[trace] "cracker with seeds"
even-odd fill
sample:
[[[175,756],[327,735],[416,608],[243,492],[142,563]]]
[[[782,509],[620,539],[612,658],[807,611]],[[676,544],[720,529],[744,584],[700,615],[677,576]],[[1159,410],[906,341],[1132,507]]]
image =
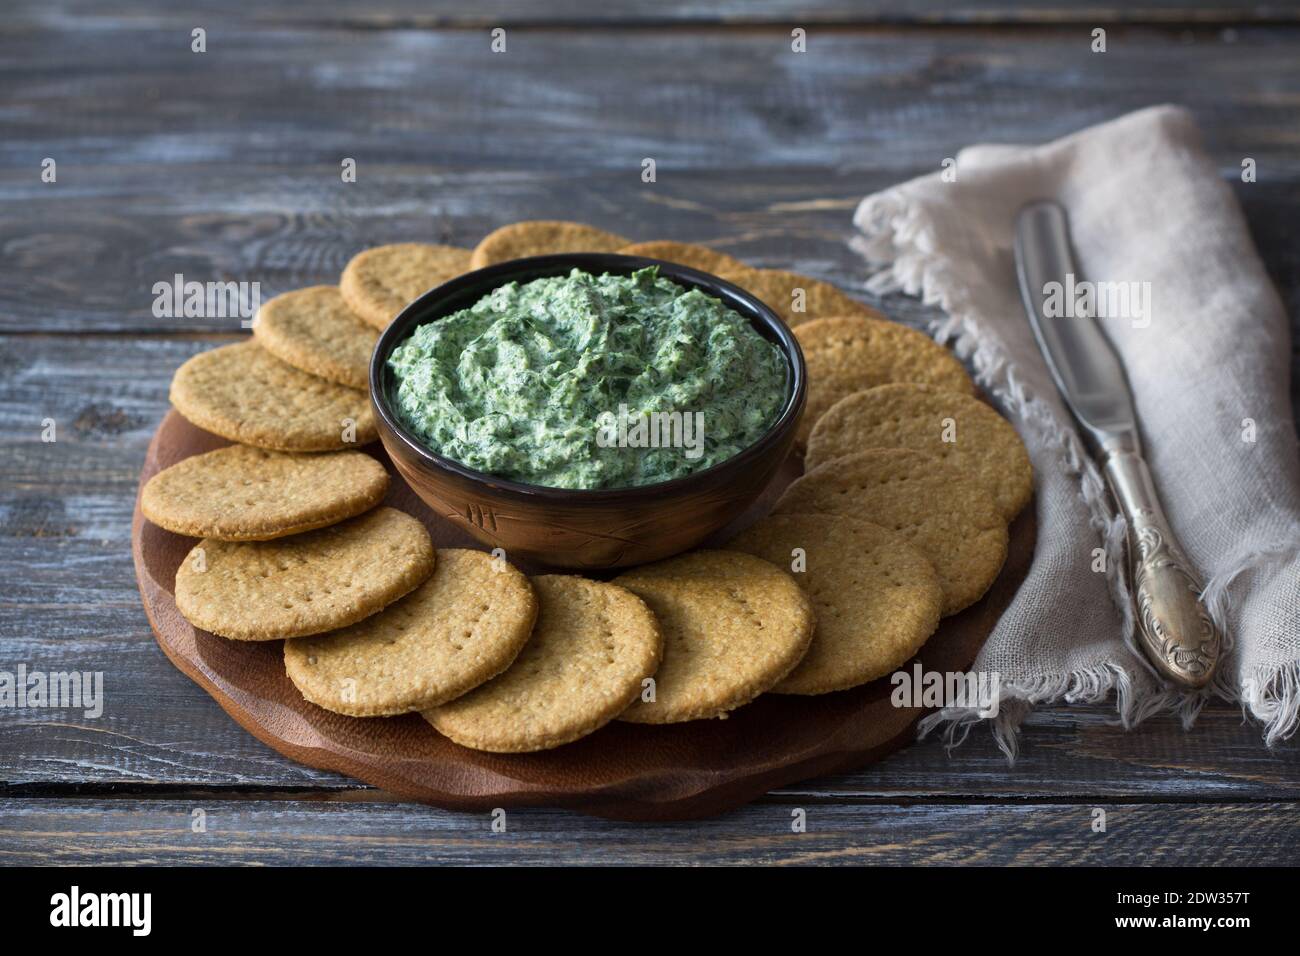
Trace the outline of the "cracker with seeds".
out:
[[[817,619],[810,651],[789,675],[771,689],[774,693],[815,695],[852,688],[889,674],[912,657],[938,626],[943,594],[936,571],[922,553],[897,534],[869,522],[828,515],[782,514],[768,516],[728,543],[730,548],[751,553],[780,566],[792,567],[793,576],[809,596]]]
[[[661,240],[633,244],[617,250],[620,254],[657,259],[689,267],[711,274],[740,271],[746,268],[743,262],[725,253],[701,245],[671,241]]]
[[[795,480],[777,501],[774,514],[823,514],[871,521],[902,535],[927,558],[937,571],[944,595],[942,615],[952,615],[980,599],[997,577],[1008,553],[1007,526],[984,483],[931,455],[908,449],[875,449],[828,461]]]
[[[350,309],[371,326],[383,331],[406,306],[424,293],[470,270],[470,250],[451,246],[421,243],[402,243],[379,246],[362,251],[350,260],[340,278],[340,293]]]
[[[233,441],[273,450],[297,452],[339,450],[375,441],[378,427],[367,394],[323,379],[280,361],[251,339],[197,354],[185,362],[174,375],[169,398],[177,411],[196,426]]]
[[[621,714],[641,692],[642,684],[659,666],[662,642],[657,619],[637,596],[618,586],[566,575],[546,575],[532,578],[541,609],[531,638],[510,668],[490,682],[447,704],[424,712],[423,717],[441,733],[463,746],[494,752],[524,752],[554,748],[589,734]]]
[[[377,460],[363,453],[351,451],[313,454],[282,453],[238,444],[188,458],[154,475],[143,488],[140,502],[142,514],[155,525],[178,534],[232,541],[274,539],[334,524],[371,509],[382,500],[389,486],[388,473]]]
[[[619,718],[629,722],[658,724],[723,717],[781,681],[801,660],[809,648],[815,623],[811,602],[789,574],[769,562],[738,551],[704,550],[691,552],[624,573],[613,580],[642,598],[659,620],[664,636],[663,660],[654,678],[654,701],[642,696]]]
[[[390,507],[381,507],[339,524],[282,539],[260,542],[228,542],[205,538],[186,556],[176,574],[175,599],[181,614],[196,627],[230,639],[256,641],[303,637],[347,626],[376,613],[418,587],[434,571],[435,553],[427,531],[420,521]]]
[[[878,311],[852,298],[831,284],[814,278],[783,270],[744,268],[720,272],[721,277],[751,292],[775,311],[789,326],[794,327],[816,319],[832,316],[857,316],[884,321],[884,316]]]
[[[847,396],[832,406],[816,423],[809,438],[805,461],[809,470],[831,459],[876,447],[906,447],[931,454],[982,480],[992,493],[999,511],[1008,521],[1015,517],[1033,496],[1033,470],[1026,450],[1014,428],[989,405],[968,395],[919,384],[901,383],[879,386]]]
[[[253,330],[255,340],[269,353],[300,370],[355,389],[367,390],[371,355],[379,333],[350,310],[336,286],[316,286],[277,295],[259,308]]]
[[[287,674],[306,699],[331,711],[353,716],[389,716],[430,708],[461,696],[506,670],[529,639],[539,607],[528,578],[512,566],[486,552],[463,549],[439,549],[433,574],[410,594],[373,616],[337,631],[285,642],[284,655]]]
[[[919,331],[885,320],[847,316],[812,320],[797,327],[794,332],[804,354],[808,375],[807,402],[795,440],[804,446],[817,421],[835,403],[850,394],[878,385],[899,382],[918,382],[968,394],[974,394],[974,386],[961,364],[950,352]]]
[[[585,224],[575,222],[538,220],[518,222],[504,226],[487,235],[474,250],[471,259],[471,268],[476,269],[517,258],[565,252],[616,252],[629,244],[629,239]]]

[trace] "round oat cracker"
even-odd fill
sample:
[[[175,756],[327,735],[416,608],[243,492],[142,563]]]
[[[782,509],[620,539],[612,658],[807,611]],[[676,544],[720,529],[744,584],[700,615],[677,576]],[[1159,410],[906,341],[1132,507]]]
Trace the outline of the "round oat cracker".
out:
[[[974,394],[974,385],[956,357],[921,332],[888,320],[844,316],[815,319],[794,329],[805,358],[808,375],[807,402],[797,435],[799,444],[805,444],[818,419],[835,403],[850,394],[883,384],[898,382],[918,382],[969,394]]]
[[[923,555],[899,535],[872,523],[826,515],[791,514],[767,516],[729,543],[729,547],[754,554],[777,565],[791,566],[794,549],[802,549],[803,570],[793,575],[811,599],[816,618],[813,641],[807,654],[791,673],[771,689],[774,693],[815,695],[852,688],[888,674],[911,658],[936,629],[940,618],[942,591],[936,571]]]
[[[497,263],[522,257],[567,252],[616,252],[630,243],[628,239],[582,223],[563,221],[538,220],[518,222],[501,227],[486,236],[473,251],[470,268],[479,269]]]
[[[236,442],[279,451],[320,451],[348,449],[377,439],[376,420],[367,395],[300,370],[277,359],[252,339],[203,352],[191,357],[174,374],[169,399],[180,414],[199,427]],[[345,441],[350,434],[356,441]]]
[[[150,522],[176,534],[225,540],[269,540],[328,526],[369,510],[383,499],[389,484],[388,473],[376,459],[356,451],[311,454],[280,453],[237,444],[185,459],[153,476],[141,490],[141,511]]]
[[[740,271],[746,268],[743,262],[727,254],[701,245],[664,240],[631,244],[617,250],[619,254],[652,258],[690,267],[711,274]]]
[[[527,752],[554,748],[584,736],[609,723],[640,694],[642,682],[659,667],[662,642],[658,622],[640,598],[618,586],[566,575],[544,575],[532,579],[541,606],[532,636],[508,671],[454,701],[424,712],[423,717],[441,733],[462,746],[493,752]]]
[[[259,309],[253,328],[254,338],[269,353],[300,370],[355,389],[367,390],[370,360],[379,333],[349,309],[336,286],[316,286],[277,295]]]
[[[875,447],[903,447],[925,452],[950,462],[960,470],[978,476],[992,493],[998,510],[1009,522],[1029,502],[1033,492],[1033,470],[1026,450],[1014,428],[989,405],[968,395],[914,383],[898,383],[874,387],[845,397],[830,408],[817,422],[809,439],[804,463],[809,470],[828,460]]]
[[[828,461],[795,480],[777,502],[773,513],[836,515],[874,522],[903,536],[927,558],[937,571],[944,596],[942,614],[948,617],[980,599],[997,576],[1005,560],[1008,546],[1007,526],[982,482],[933,456],[912,449],[872,449]]]
[[[306,699],[330,711],[359,717],[388,716],[420,710],[455,699],[506,670],[528,640],[537,615],[538,603],[526,575],[482,550],[438,549],[434,573],[414,591],[381,612],[341,630],[285,642],[284,657],[287,674]]]
[[[720,272],[721,277],[751,292],[775,311],[792,328],[816,319],[831,316],[856,316],[885,321],[882,313],[852,298],[831,284],[814,278],[783,270],[743,268]],[[802,291],[802,302],[797,300]]]
[[[195,626],[230,639],[256,641],[306,636],[340,628],[371,616],[417,587],[434,571],[435,554],[427,530],[417,519],[389,507],[381,507],[341,523],[290,537],[262,542],[227,542],[205,538],[186,556],[176,574],[175,599],[181,614]]]
[[[470,251],[459,247],[421,243],[401,243],[374,247],[360,252],[349,261],[340,278],[339,290],[348,307],[361,319],[382,331],[411,302],[425,292],[471,270]]]
[[[642,598],[659,620],[664,636],[663,660],[655,676],[655,701],[636,700],[619,719],[639,723],[669,723],[719,717],[747,703],[782,680],[804,658],[814,631],[814,612],[807,596],[784,570],[750,554],[726,550],[695,551],[626,572],[613,580]]]

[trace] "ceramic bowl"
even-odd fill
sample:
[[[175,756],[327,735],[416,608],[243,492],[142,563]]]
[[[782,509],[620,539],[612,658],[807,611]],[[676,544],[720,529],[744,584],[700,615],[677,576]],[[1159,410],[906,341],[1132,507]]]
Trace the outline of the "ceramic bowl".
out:
[[[743,512],[765,489],[791,451],[806,396],[806,369],[796,338],[772,309],[748,292],[713,275],[668,262],[622,255],[573,253],[516,259],[467,273],[425,293],[405,308],[381,335],[371,359],[370,388],[381,440],[402,477],[433,510],[464,528],[485,545],[556,568],[598,571],[651,562],[692,548]],[[776,421],[756,442],[726,461],[683,477],[651,485],[599,490],[575,490],[536,486],[479,472],[430,450],[398,420],[391,401],[394,382],[386,360],[416,327],[466,308],[504,283],[568,274],[575,267],[594,274],[626,274],[657,264],[661,275],[686,288],[699,288],[750,320],[756,330],[780,349],[788,364],[784,403]]]

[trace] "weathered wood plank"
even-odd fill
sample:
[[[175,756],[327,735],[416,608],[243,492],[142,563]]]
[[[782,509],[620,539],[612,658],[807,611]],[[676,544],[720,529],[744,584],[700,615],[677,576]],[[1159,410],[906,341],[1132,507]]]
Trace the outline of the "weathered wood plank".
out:
[[[326,24],[366,29],[516,26],[558,27],[597,24],[615,24],[637,27],[654,24],[704,25],[819,24],[905,24],[1134,23],[1233,23],[1296,20],[1297,10],[1283,3],[1257,3],[1252,0],[1144,0],[1130,4],[1036,0],[1021,3],[1012,0],[817,0],[623,0],[618,5],[592,0],[549,0],[544,4],[522,0],[478,0],[471,4],[453,0],[388,0],[384,3],[359,5],[337,0],[307,4],[233,4],[226,0],[192,0],[182,9],[154,0],[134,0],[114,4],[111,15],[114,20],[141,20],[203,24],[237,19],[245,23],[287,25]],[[25,6],[26,18],[40,23],[61,22],[69,17],[106,17],[104,7],[93,0],[45,0]]]
[[[1296,314],[1300,253],[1286,237],[1300,210],[1293,102],[1300,87],[1300,31],[1242,31],[1233,42],[1126,31],[1103,57],[1085,52],[1076,35],[923,31],[900,36],[832,34],[800,60],[760,33],[540,34],[504,57],[487,59],[461,35],[236,29],[210,61],[175,47],[164,30],[127,21],[39,35],[0,34],[0,75],[8,92],[0,150],[0,194],[7,206],[0,232],[0,329],[11,331],[230,329],[232,322],[216,319],[161,319],[152,314],[153,284],[181,273],[190,279],[261,282],[265,294],[333,278],[356,248],[397,238],[434,238],[470,244],[496,225],[516,218],[574,215],[638,236],[710,240],[759,263],[791,266],[853,286],[863,269],[845,245],[852,208],[860,196],[930,168],[970,141],[1044,139],[1159,99],[1181,99],[1196,108],[1224,175],[1232,176],[1247,153],[1259,162],[1260,182],[1237,186],[1272,270]],[[345,155],[359,159],[359,181],[342,184],[337,163]],[[59,182],[41,183],[38,162],[48,154],[59,161]],[[640,182],[640,161],[649,153],[658,163],[658,183]],[[718,64],[706,84],[694,79],[700,62]],[[121,43],[144,44],[141,56],[118,57]]]
[[[1294,97],[1300,86],[1300,30],[1243,28],[1228,35],[1114,28],[1105,54],[1092,53],[1090,29],[812,31],[806,53],[794,53],[784,30],[527,31],[508,40],[506,53],[491,53],[487,31],[338,30],[231,25],[210,30],[205,54],[191,53],[189,29],[129,21],[73,18],[50,30],[0,32],[0,79],[6,91],[0,166],[23,171],[46,199],[63,190],[74,192],[100,166],[127,178],[135,165],[225,164],[256,191],[259,166],[281,166],[277,180],[293,180],[311,166],[333,169],[315,188],[340,193],[339,162],[356,157],[360,183],[378,164],[412,164],[429,171],[450,167],[620,171],[637,183],[643,157],[656,158],[663,179],[685,170],[817,165],[848,173],[886,169],[898,176],[935,168],[959,147],[993,138],[1013,143],[1042,141],[1155,102],[1183,102],[1214,132],[1233,168],[1243,155],[1268,154],[1270,175],[1298,169]],[[194,191],[181,170],[154,187],[183,195]],[[40,183],[40,161],[48,155],[60,165],[59,185]]]
[[[642,185],[636,173],[596,172],[578,177],[563,171],[435,171],[413,167],[364,168],[357,184],[343,186],[333,169],[319,167],[290,173],[277,168],[165,167],[96,170],[74,192],[33,194],[13,173],[0,174],[0,195],[9,195],[0,236],[0,328],[9,331],[119,331],[236,330],[238,319],[156,317],[153,286],[180,273],[188,280],[259,282],[263,298],[308,284],[335,281],[350,255],[370,244],[421,239],[472,245],[494,227],[515,219],[575,215],[637,238],[672,237],[710,241],[755,263],[796,267],[853,287],[865,279],[861,264],[846,246],[853,203],[864,193],[894,181],[881,174],[830,184],[825,170],[764,170],[745,173],[660,173],[660,183]]]
[[[1218,802],[1300,799],[1300,755],[1293,744],[1270,751],[1262,746],[1258,731],[1233,708],[1218,706],[1208,709],[1190,734],[1171,718],[1153,719],[1132,734],[1115,727],[1112,706],[1046,709],[1031,716],[1024,728],[1021,759],[1010,769],[987,733],[979,731],[951,755],[935,740],[922,741],[880,763],[851,773],[807,781],[775,791],[772,798],[821,802],[930,800],[994,802],[1050,799],[1070,803],[1107,799]],[[381,800],[387,797],[346,778],[301,766],[278,756],[235,725],[211,700],[164,661],[144,632],[128,643],[104,646],[100,654],[33,654],[31,667],[48,661],[106,671],[107,702],[103,718],[87,721],[80,713],[38,712],[0,717],[0,792],[11,798],[79,793],[168,794],[192,790],[205,799],[303,788]]]
[[[173,669],[155,646],[139,603],[129,551],[129,527],[139,466],[153,428],[164,412],[169,375],[186,357],[225,338],[0,337],[0,581],[0,668],[103,671],[106,707],[100,719],[57,710],[0,711],[0,781],[24,794],[82,784],[98,787],[353,788],[345,779],[298,766],[274,754],[236,726],[202,691]],[[1082,799],[1101,794],[1223,800],[1300,798],[1300,747],[1291,744],[1270,752],[1236,710],[1225,706],[1209,709],[1193,734],[1185,734],[1173,719],[1154,720],[1132,735],[1112,726],[1109,707],[1037,713],[1027,725],[1023,760],[1011,771],[986,734],[978,733],[949,760],[938,742],[925,742],[872,769],[793,788],[793,792],[818,797],[1018,799],[1027,796]],[[48,417],[57,422],[57,442],[40,442],[41,420]]]
[[[1119,862],[1290,862],[1295,842],[1294,804],[1300,785],[1300,750],[1266,751],[1233,708],[1213,707],[1190,736],[1166,718],[1128,735],[1111,725],[1107,707],[1041,711],[1028,721],[1023,759],[1012,771],[982,733],[950,758],[930,741],[864,771],[788,789],[714,824],[642,831],[555,813],[512,814],[509,841],[464,839],[485,821],[384,804],[385,795],[285,761],[245,734],[156,651],[138,604],[127,547],[136,471],[176,364],[214,339],[43,336],[43,332],[231,330],[231,322],[159,320],[150,313],[152,283],[170,278],[261,280],[266,294],[333,277],[356,248],[400,238],[469,242],[507,219],[578,215],[633,235],[708,240],[761,264],[793,267],[855,289],[863,274],[843,242],[857,197],[937,164],[961,145],[981,139],[1039,140],[1163,98],[1196,108],[1225,176],[1248,154],[1260,161],[1260,183],[1237,187],[1271,270],[1300,318],[1300,254],[1290,239],[1300,176],[1293,111],[1300,84],[1300,31],[1113,31],[1105,58],[1087,53],[1087,27],[1120,19],[1234,22],[1292,16],[1266,7],[1151,2],[1121,11],[1039,4],[1031,18],[1068,18],[1076,28],[1017,32],[811,30],[810,53],[794,58],[783,29],[519,31],[505,57],[489,58],[481,30],[493,19],[522,27],[601,19],[609,13],[572,0],[546,9],[499,0],[437,34],[443,6],[267,8],[116,6],[112,18],[82,2],[26,6],[0,28],[0,79],[6,87],[0,142],[0,329],[23,334],[0,339],[0,666],[103,670],[108,694],[103,718],[53,711],[0,712],[0,832],[12,860],[49,861],[50,836],[71,840],[67,859],[301,860],[410,862],[434,858],[535,860],[585,856],[584,839],[602,859],[707,859],[957,861],[987,843],[987,861],[1098,860],[1109,847]],[[664,22],[873,20],[879,7],[759,2],[740,15],[732,4],[632,6],[633,15]],[[939,3],[914,0],[895,17],[958,22],[1020,18],[1016,4],[938,11]],[[1176,801],[1116,809],[1132,826],[1121,839],[1092,837],[1085,805],[1099,799]],[[188,844],[189,809],[200,801],[234,824],[215,849]],[[57,800],[75,786],[129,793],[194,791],[193,800]],[[303,787],[365,806],[219,799]],[[811,834],[788,834],[789,806],[812,807]],[[187,52],[191,26],[209,28],[208,60]],[[361,161],[359,182],[341,185],[336,164],[346,154]],[[59,184],[39,183],[39,159],[58,157]],[[642,156],[659,161],[659,183],[639,183]],[[39,441],[44,417],[58,421],[58,443]],[[914,320],[916,305],[892,300],[886,308]],[[853,805],[913,800],[942,806]]]
[[[559,811],[509,811],[505,833],[492,833],[490,814],[455,814],[409,805],[287,801],[250,802],[107,800],[0,800],[0,860],[6,863],[247,865],[586,864],[785,864],[1100,865],[1187,866],[1292,864],[1300,847],[1300,808],[1291,803],[1197,805],[1108,803],[1105,833],[1094,833],[1092,807],[1051,805],[807,805],[796,802],[753,804],[715,819],[653,826],[594,821]],[[793,813],[806,811],[807,832],[792,833]],[[204,811],[206,832],[192,831],[193,811]]]
[[[844,244],[856,198],[929,168],[973,140],[1040,140],[1160,99],[1182,100],[1197,109],[1226,176],[1249,154],[1259,162],[1260,182],[1239,188],[1272,268],[1295,306],[1300,254],[1284,237],[1300,209],[1293,101],[1300,86],[1300,31],[1239,31],[1234,41],[1125,30],[1104,56],[1089,53],[1077,32],[829,34],[799,57],[761,31],[532,34],[503,57],[486,53],[465,34],[272,29],[233,26],[200,57],[163,28],[130,20],[54,20],[61,30],[0,33],[0,77],[7,91],[0,148],[0,197],[8,201],[0,233],[0,329],[12,331],[229,329],[231,322],[214,319],[160,319],[152,314],[153,284],[180,272],[190,279],[260,281],[265,294],[333,278],[351,253],[370,242],[429,237],[470,244],[505,220],[574,214],[637,236],[711,240],[758,262],[793,266],[852,286],[862,268]],[[358,182],[342,184],[337,164],[344,155],[359,160]],[[41,183],[38,164],[47,154],[59,162],[59,182]],[[658,183],[640,182],[640,161],[648,154],[658,162]],[[708,83],[699,82],[698,63],[711,63]]]
[[[0,667],[12,671],[20,662],[32,669],[100,671],[105,675],[105,712],[103,718],[87,720],[80,711],[0,710],[0,751],[27,766],[15,773],[0,769],[0,781],[39,780],[143,782],[173,780],[305,784],[330,777],[280,759],[265,748],[247,746],[247,737],[197,687],[169,666],[154,644],[136,591],[130,553],[129,523],[138,472],[149,437],[165,408],[169,372],[188,355],[221,341],[87,339],[19,339],[0,343],[0,549],[0,574],[7,584],[0,598]],[[55,420],[56,442],[41,442],[42,420]]]
[[[356,250],[384,242],[422,240],[472,245],[493,228],[516,219],[577,217],[638,239],[673,238],[713,244],[757,265],[790,268],[834,282],[905,321],[919,319],[922,309],[902,295],[883,302],[862,292],[868,270],[848,245],[852,213],[860,197],[898,182],[899,174],[878,169],[847,173],[815,167],[727,171],[660,169],[659,183],[643,185],[635,172],[437,170],[385,166],[364,170],[357,184],[337,184],[334,169],[162,166],[94,169],[72,190],[41,194],[16,172],[0,172],[0,198],[7,199],[0,227],[0,332],[117,332],[238,331],[238,318],[160,318],[154,314],[154,285],[181,273],[187,281],[259,282],[262,298],[311,284],[333,281]],[[1294,316],[1300,324],[1300,248],[1289,238],[1300,213],[1300,188],[1261,159],[1261,182],[1235,185],[1263,256]]]

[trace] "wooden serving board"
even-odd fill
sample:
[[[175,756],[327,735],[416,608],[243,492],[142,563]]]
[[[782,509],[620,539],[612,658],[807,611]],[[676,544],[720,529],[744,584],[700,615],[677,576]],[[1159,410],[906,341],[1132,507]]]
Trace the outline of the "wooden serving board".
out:
[[[137,499],[132,528],[133,552],[143,603],[160,647],[176,666],[206,690],[241,726],[278,752],[313,767],[338,771],[398,795],[450,809],[482,811],[511,806],[558,806],[613,819],[658,820],[708,816],[744,803],[771,789],[811,777],[853,768],[879,759],[910,741],[923,709],[892,707],[887,678],[850,691],[812,697],[766,695],[725,719],[656,727],[615,723],[562,748],[533,754],[499,755],[468,750],[441,736],[417,715],[360,719],[333,714],[305,701],[284,673],[281,641],[254,643],[230,641],[190,626],[174,603],[174,573],[196,540],[164,531],[143,519]],[[1008,563],[984,600],[944,622],[917,657],[928,671],[961,671],[969,666],[1028,571],[1037,534],[1031,508],[1012,525]],[[141,476],[141,486],[158,471],[190,456],[230,443],[195,427],[173,411],[166,416],[149,446]],[[423,519],[436,546],[479,546],[463,532],[432,514],[395,473],[386,503]],[[726,535],[761,516],[801,468],[792,460],[760,501]],[[393,469],[379,443],[365,449]],[[521,565],[529,574],[543,569]]]

